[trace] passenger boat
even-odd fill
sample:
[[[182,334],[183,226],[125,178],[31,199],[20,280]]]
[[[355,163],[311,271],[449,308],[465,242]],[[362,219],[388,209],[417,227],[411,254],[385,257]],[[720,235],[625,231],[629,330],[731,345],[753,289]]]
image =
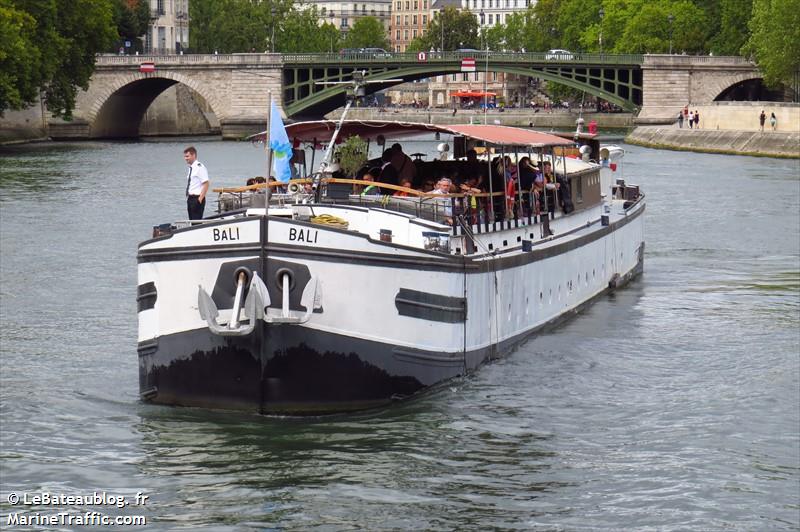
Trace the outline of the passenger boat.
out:
[[[383,195],[368,196],[353,192],[363,181],[336,178],[331,168],[265,194],[265,184],[219,190],[219,211],[202,220],[169,223],[154,227],[154,237],[138,245],[138,344],[141,400],[152,403],[246,410],[265,414],[318,415],[374,408],[416,396],[440,384],[473,371],[486,362],[506,354],[527,337],[575,313],[596,298],[624,284],[643,270],[645,197],[638,188],[615,178],[613,156],[596,147],[578,149],[574,140],[524,129],[491,125],[439,125],[368,121],[341,121],[340,137],[357,135],[379,145],[421,134],[449,138],[447,157],[414,161],[420,177],[463,170],[467,163],[458,158],[471,148],[483,151],[486,165],[492,157],[528,155],[540,167],[549,160],[560,180],[571,185],[572,212],[550,207],[558,200],[550,189],[548,207],[538,211],[529,191],[490,190],[479,194],[424,194],[394,186],[382,185]],[[333,121],[318,121],[288,125],[289,139],[314,146],[338,127]],[[387,195],[399,189],[410,195],[402,197]]]

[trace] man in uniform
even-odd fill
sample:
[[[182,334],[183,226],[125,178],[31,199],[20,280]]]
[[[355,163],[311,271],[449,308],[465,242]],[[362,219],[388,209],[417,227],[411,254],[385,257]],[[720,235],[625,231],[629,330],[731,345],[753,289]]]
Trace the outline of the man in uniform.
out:
[[[207,170],[205,166],[197,160],[197,151],[192,145],[184,150],[184,159],[189,166],[189,173],[187,177],[187,184],[186,191],[188,215],[190,220],[202,219],[205,205],[205,200],[209,187],[209,179]]]

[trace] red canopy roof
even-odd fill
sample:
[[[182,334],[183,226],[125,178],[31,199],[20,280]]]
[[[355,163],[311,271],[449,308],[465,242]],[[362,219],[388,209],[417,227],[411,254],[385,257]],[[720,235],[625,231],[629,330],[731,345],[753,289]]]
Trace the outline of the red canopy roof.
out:
[[[375,140],[379,134],[389,140],[401,137],[436,132],[453,135],[458,135],[482,141],[492,145],[540,147],[574,145],[572,141],[551,134],[520,128],[496,125],[463,124],[459,125],[442,125],[406,122],[367,120],[344,120],[339,136],[340,140],[356,134],[364,139]],[[290,141],[298,140],[302,142],[326,142],[333,134],[338,121],[323,120],[319,121],[301,122],[287,125],[286,128]],[[250,136],[250,140],[264,140],[265,132]]]
[[[451,96],[456,97],[473,97],[477,98],[492,97],[496,96],[496,93],[491,92],[475,91],[466,91],[461,90],[451,93]]]

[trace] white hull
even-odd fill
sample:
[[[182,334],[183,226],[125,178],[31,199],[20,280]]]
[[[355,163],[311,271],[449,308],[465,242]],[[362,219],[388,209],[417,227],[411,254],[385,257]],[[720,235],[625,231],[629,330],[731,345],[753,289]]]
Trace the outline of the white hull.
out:
[[[641,271],[644,241],[643,200],[624,210],[622,201],[614,201],[608,214],[608,226],[601,225],[602,205],[549,222],[555,236],[542,238],[542,223],[474,235],[478,251],[468,256],[427,251],[416,246],[420,231],[429,230],[425,222],[378,210],[354,215],[379,219],[373,231],[352,232],[270,216],[266,225],[263,216],[233,217],[175,233],[168,237],[143,243],[139,251],[139,286],[154,286],[158,294],[149,309],[140,305],[139,322],[141,389],[144,398],[158,402],[257,409],[263,412],[315,413],[378,405],[394,397],[410,395],[449,378],[469,372],[543,326],[561,318]],[[314,278],[317,287],[315,309],[306,322],[290,324],[260,322],[249,339],[215,338],[198,307],[198,285],[218,301],[220,324],[231,319],[234,265],[247,264],[255,271],[261,269],[275,315],[280,314],[282,295],[278,272],[290,271],[294,285],[288,309],[296,316],[308,310],[301,303],[302,289]],[[291,386],[282,383],[289,370],[275,362],[293,349],[313,351],[316,362],[335,356],[353,357],[383,375],[402,380],[402,391],[375,392],[332,399],[330,390],[318,398],[312,389],[304,396],[294,367],[291,371]],[[226,400],[218,390],[236,388],[235,384],[221,384],[203,392],[184,394],[175,383],[175,369],[201,357],[211,368],[238,360],[225,352],[231,349],[248,352],[259,375],[250,384],[259,390]],[[393,223],[394,243],[380,241],[376,229]],[[318,206],[316,211],[346,214],[340,206]],[[307,369],[312,383],[321,377],[312,373],[330,371],[320,367]],[[465,237],[454,237],[451,246],[465,245]],[[263,223],[266,227],[263,263],[261,257]],[[522,249],[523,240],[531,241],[530,252]],[[342,345],[329,352],[325,344]],[[245,367],[252,362],[244,355]]]

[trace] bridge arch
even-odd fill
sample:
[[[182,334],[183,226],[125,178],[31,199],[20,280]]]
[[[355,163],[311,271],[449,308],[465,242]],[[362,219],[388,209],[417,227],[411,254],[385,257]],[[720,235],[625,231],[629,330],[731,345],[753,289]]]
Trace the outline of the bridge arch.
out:
[[[166,89],[178,83],[185,85],[201,96],[215,112],[222,107],[214,92],[179,72],[164,71],[156,73],[134,73],[124,76],[115,76],[114,81],[96,93],[96,97],[85,116],[89,126],[89,136],[95,138],[119,138],[138,137],[140,125],[145,113],[154,100]]]
[[[489,71],[501,72],[548,80],[582,90],[633,111],[641,102],[641,77],[634,79],[633,69],[627,70],[623,76],[607,69],[572,64],[568,67],[546,66],[529,67],[511,64],[496,63],[490,65]],[[305,115],[323,115],[344,105],[347,85],[334,85],[318,89],[306,86],[303,97],[294,100],[291,96],[291,88],[284,95],[284,108],[288,116]],[[423,63],[412,66],[403,66],[393,69],[381,68],[365,69],[367,73],[365,80],[373,82],[398,79],[403,80],[367,85],[366,91],[369,94],[403,83],[437,75],[444,75],[461,72],[460,64],[449,64]],[[343,75],[342,79],[349,79],[349,75]],[[361,70],[358,66],[352,70]]]

